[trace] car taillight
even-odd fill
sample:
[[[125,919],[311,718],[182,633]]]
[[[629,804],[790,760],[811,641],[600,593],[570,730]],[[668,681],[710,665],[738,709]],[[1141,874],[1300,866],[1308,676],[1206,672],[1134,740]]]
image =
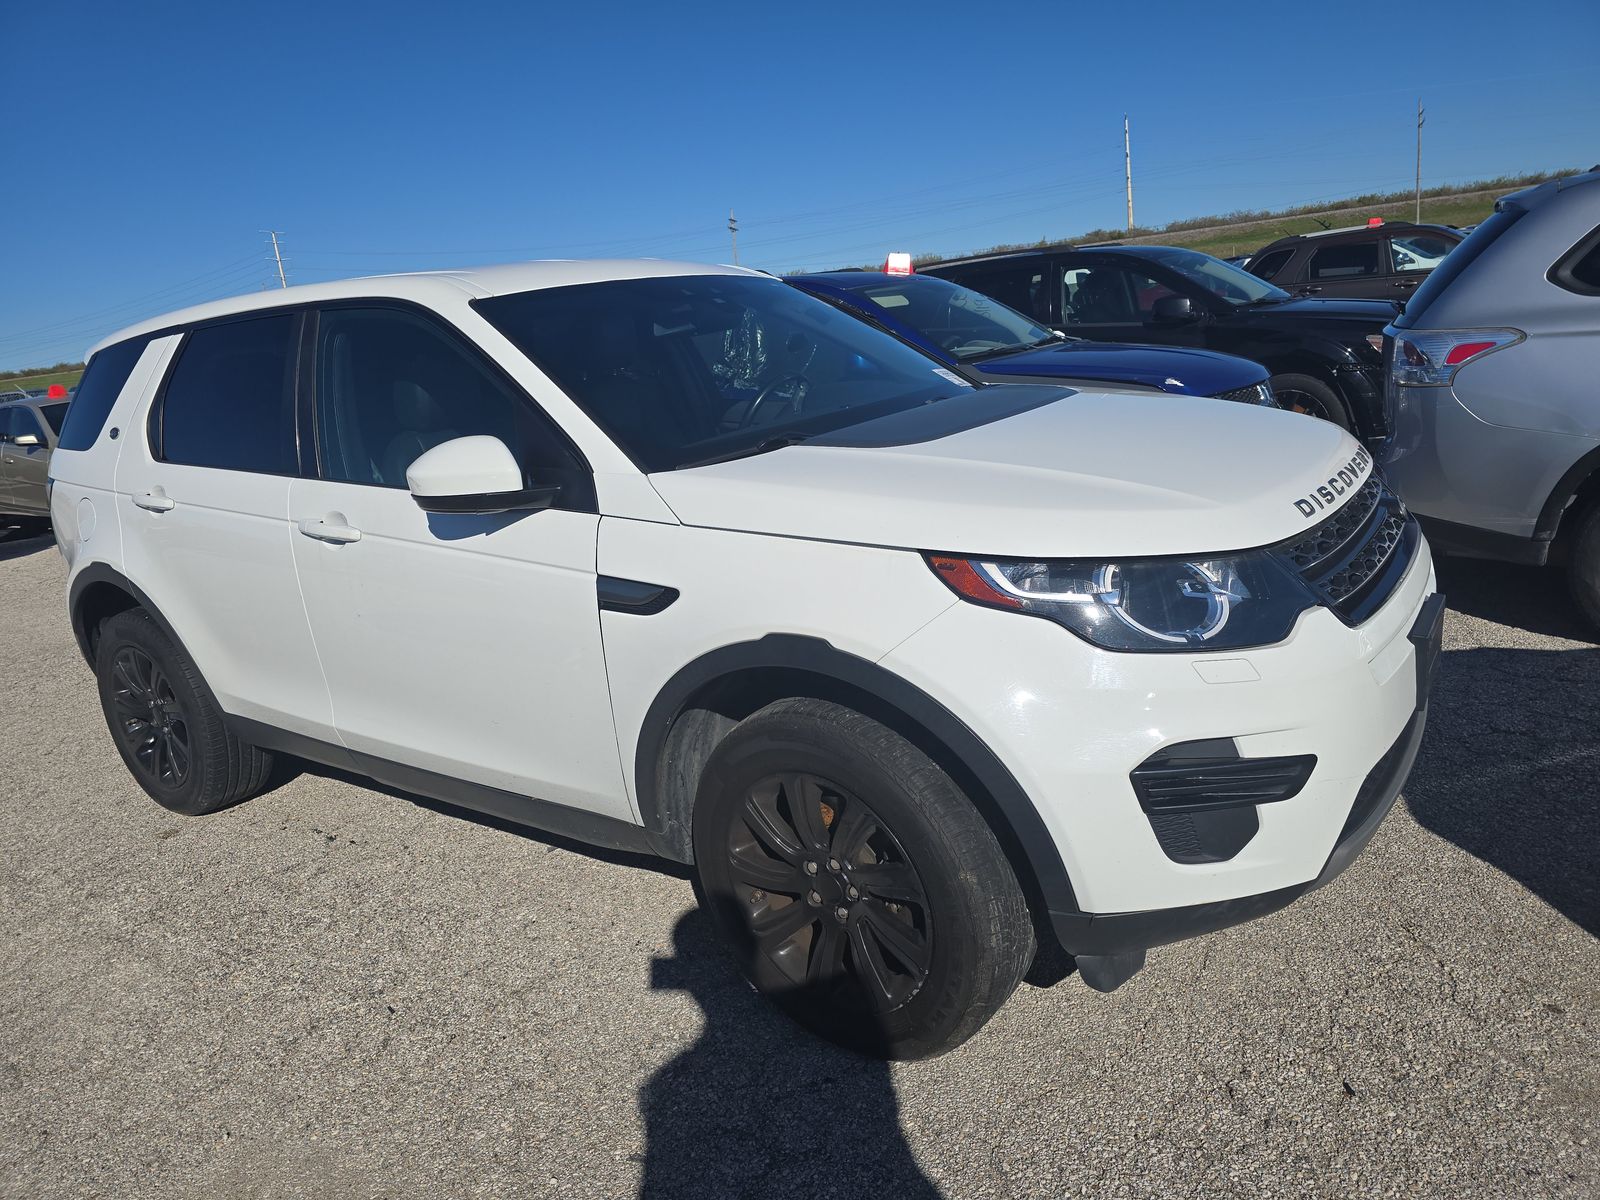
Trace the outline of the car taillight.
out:
[[[1402,386],[1442,386],[1450,384],[1460,368],[1496,350],[1525,340],[1523,331],[1512,329],[1470,330],[1396,330],[1391,327],[1394,343],[1389,376],[1393,383]]]

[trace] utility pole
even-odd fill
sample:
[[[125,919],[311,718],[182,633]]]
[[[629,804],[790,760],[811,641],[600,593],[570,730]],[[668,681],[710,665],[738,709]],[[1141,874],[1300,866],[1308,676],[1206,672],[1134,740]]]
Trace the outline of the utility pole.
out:
[[[281,288],[287,288],[286,274],[281,254],[281,248],[278,241],[281,231],[262,231],[269,236],[274,256]]]
[[[1128,115],[1124,115],[1124,143],[1127,220],[1127,229],[1131,232],[1134,227],[1133,193],[1131,177],[1131,147]]]
[[[731,207],[727,226],[730,233],[732,248],[732,261],[733,265],[738,265],[737,242],[738,222]]]
[[[1420,166],[1421,144],[1421,131],[1425,122],[1423,105],[1419,96],[1417,104],[1416,129],[1416,166],[1415,189],[1415,221],[1420,224]]]

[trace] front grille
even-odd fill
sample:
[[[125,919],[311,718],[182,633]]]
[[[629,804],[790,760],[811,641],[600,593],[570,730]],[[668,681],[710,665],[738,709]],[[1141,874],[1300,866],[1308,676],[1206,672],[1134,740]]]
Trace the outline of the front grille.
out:
[[[1269,385],[1264,383],[1217,393],[1213,398],[1226,401],[1258,405],[1275,405]]]
[[[1356,491],[1346,504],[1300,539],[1287,545],[1283,551],[1297,569],[1303,572],[1325,561],[1342,548],[1370,517],[1382,494],[1382,486],[1375,476]]]
[[[1278,552],[1329,606],[1351,624],[1359,624],[1382,604],[1400,581],[1421,540],[1417,523],[1376,475],[1353,494],[1343,506],[1303,536],[1278,546]]]

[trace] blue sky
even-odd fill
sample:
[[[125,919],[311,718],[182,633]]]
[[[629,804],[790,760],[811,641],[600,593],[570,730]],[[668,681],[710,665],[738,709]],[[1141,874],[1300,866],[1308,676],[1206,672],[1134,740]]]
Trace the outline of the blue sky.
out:
[[[778,271],[873,260],[889,249],[953,252],[1118,224],[1123,219],[1121,117],[1132,118],[1136,214],[1141,223],[1408,187],[1413,172],[1415,97],[1424,97],[1424,184],[1600,162],[1600,7],[1594,0],[1350,6],[1286,4],[719,4],[340,3],[58,4],[0,3],[6,98],[0,147],[0,370],[76,358],[98,337],[150,314],[274,283],[262,229],[282,229],[291,283],[378,272],[553,256],[646,255],[727,261],[727,210],[739,213],[741,262]]]

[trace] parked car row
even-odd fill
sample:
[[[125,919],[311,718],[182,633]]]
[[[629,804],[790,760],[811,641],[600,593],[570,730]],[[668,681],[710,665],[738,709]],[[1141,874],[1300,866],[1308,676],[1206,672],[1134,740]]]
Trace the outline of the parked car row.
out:
[[[1600,175],[1510,196],[1406,303],[1294,296],[1219,259],[1172,247],[1075,247],[945,262],[918,277],[843,271],[779,280],[751,270],[656,261],[538,263],[320,284],[214,302],[135,325],[97,345],[53,447],[45,492],[68,573],[67,611],[122,761],[151,798],[177,813],[206,814],[260,792],[278,754],[306,758],[538,828],[693,865],[699,893],[750,981],[808,1029],[873,1055],[940,1054],[973,1035],[1017,987],[1043,937],[1060,943],[1089,987],[1111,991],[1143,967],[1147,950],[1273,912],[1340,874],[1371,840],[1406,780],[1425,728],[1445,609],[1415,509],[1463,528],[1484,523],[1529,542],[1575,529],[1577,569],[1600,541],[1600,438],[1588,375],[1600,286]],[[1540,484],[1518,491],[1484,479],[1498,466]]]

